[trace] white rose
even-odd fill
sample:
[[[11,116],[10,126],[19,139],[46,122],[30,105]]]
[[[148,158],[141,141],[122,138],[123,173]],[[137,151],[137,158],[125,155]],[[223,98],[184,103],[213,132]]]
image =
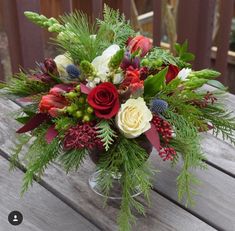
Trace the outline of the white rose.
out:
[[[92,64],[95,68],[97,72],[97,75],[101,80],[103,82],[107,81],[107,76],[109,72],[109,70],[108,65],[111,58],[120,48],[118,45],[115,44],[110,46],[102,53],[102,55],[96,57],[92,62]]]
[[[65,54],[63,55],[59,55],[54,58],[54,60],[56,64],[58,71],[61,77],[65,77],[69,75],[68,74],[66,70],[66,68],[69,64],[73,64],[72,58],[71,60],[68,56],[69,55],[65,55]]]
[[[183,68],[178,74],[178,78],[179,78],[183,81],[187,81],[187,78],[192,71],[192,69],[190,68]]]
[[[125,137],[130,138],[134,138],[139,136],[146,131],[150,129],[151,125],[150,126],[150,122],[152,119],[152,114],[148,107],[147,106],[143,98],[140,97],[136,99],[129,99],[125,102],[127,103],[122,104],[120,109],[117,115],[116,116],[116,123],[121,132],[123,133]]]

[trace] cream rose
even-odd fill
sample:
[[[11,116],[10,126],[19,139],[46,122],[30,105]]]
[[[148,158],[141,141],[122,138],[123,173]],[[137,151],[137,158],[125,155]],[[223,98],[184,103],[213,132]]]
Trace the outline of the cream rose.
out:
[[[125,102],[127,103],[122,104],[120,109],[116,117],[116,123],[121,132],[123,133],[125,137],[130,138],[134,138],[139,136],[146,131],[150,129],[151,125],[150,126],[150,122],[152,119],[152,114],[150,110],[148,108],[143,98],[140,97],[136,99],[129,99]]]

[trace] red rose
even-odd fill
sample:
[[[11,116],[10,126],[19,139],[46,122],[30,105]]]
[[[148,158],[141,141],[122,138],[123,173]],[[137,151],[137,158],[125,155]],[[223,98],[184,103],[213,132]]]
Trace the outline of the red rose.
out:
[[[43,96],[40,102],[39,107],[39,111],[43,113],[49,113],[52,117],[56,117],[58,113],[59,109],[61,109],[67,106],[67,102],[65,98],[49,94],[50,95],[47,95]]]
[[[133,53],[136,51],[140,49],[141,51],[141,57],[145,56],[152,47],[152,44],[149,38],[145,37],[141,35],[140,35],[138,36],[137,36],[130,40],[130,41],[128,45],[130,52]]]
[[[119,96],[117,90],[113,84],[108,82],[105,82],[92,89],[92,90],[89,94],[87,99],[89,104],[94,110],[97,117],[100,118],[109,119],[115,115],[116,115],[120,107],[119,98]]]
[[[168,68],[168,71],[166,77],[166,82],[167,84],[171,81],[176,78],[180,70],[177,66],[170,64]]]

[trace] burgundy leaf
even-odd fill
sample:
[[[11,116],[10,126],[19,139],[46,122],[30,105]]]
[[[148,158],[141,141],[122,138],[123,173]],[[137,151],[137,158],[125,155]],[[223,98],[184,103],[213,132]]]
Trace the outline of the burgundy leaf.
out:
[[[154,124],[151,123],[151,127],[147,132],[146,130],[145,135],[150,142],[157,151],[160,151],[160,140],[159,135],[154,125]]]
[[[58,131],[55,129],[55,125],[51,125],[53,126],[49,127],[45,136],[45,138],[48,144],[50,144],[54,138],[58,135]]]
[[[50,120],[50,118],[48,114],[44,113],[39,113],[37,114],[30,119],[26,124],[17,131],[17,133],[24,133],[30,131],[31,131],[37,127],[44,122]]]

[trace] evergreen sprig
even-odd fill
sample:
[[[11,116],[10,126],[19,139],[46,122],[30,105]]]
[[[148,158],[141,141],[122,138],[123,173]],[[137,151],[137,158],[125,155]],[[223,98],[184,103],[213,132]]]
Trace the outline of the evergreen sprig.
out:
[[[96,137],[99,137],[103,143],[105,150],[108,151],[110,147],[111,144],[113,144],[114,140],[117,136],[115,131],[111,128],[109,121],[105,120],[101,120],[97,125],[97,130],[98,136]]]
[[[171,144],[175,149],[179,155],[181,155],[184,162],[181,172],[177,178],[178,196],[180,202],[186,195],[186,206],[190,206],[194,204],[193,195],[196,193],[193,188],[192,185],[200,183],[196,176],[191,173],[191,170],[198,167],[204,169],[207,167],[204,161],[206,159],[201,150],[199,138],[197,128],[181,115],[178,114],[170,110],[165,113],[166,118],[174,128],[175,136],[172,140]]]
[[[42,82],[30,79],[31,78],[28,78],[27,74],[23,73],[24,72],[19,72],[19,73],[13,76],[10,81],[5,88],[8,93],[11,94],[19,96],[31,96],[40,93],[44,92],[48,92],[50,88],[50,86]]]
[[[13,153],[11,157],[10,158],[10,170],[14,170],[18,165],[20,162],[20,158],[19,156],[21,152],[25,145],[29,142],[32,137],[26,134],[22,134],[17,137],[17,143],[13,149],[12,148]]]
[[[23,195],[29,188],[33,183],[33,179],[39,180],[43,174],[45,170],[52,161],[56,159],[59,154],[59,149],[60,147],[58,138],[55,138],[50,144],[46,143],[45,136],[47,130],[46,126],[42,128],[38,128],[38,131],[36,132],[37,136],[34,141],[30,146],[24,158],[24,159],[27,163],[26,169],[27,169],[23,179],[23,183],[21,191],[21,195]]]
[[[58,160],[62,165],[67,173],[73,171],[77,171],[83,162],[87,154],[88,153],[86,149],[73,149],[61,154],[58,158]]]
[[[222,135],[223,140],[227,140],[230,141],[235,147],[235,116],[232,115],[232,112],[231,112],[216,105],[209,105],[205,108],[201,109],[203,113],[203,117],[207,119],[207,121],[211,123],[213,127],[213,134],[217,136],[220,134]]]
[[[98,179],[98,183],[107,197],[112,186],[112,178],[111,174],[117,174],[121,173],[120,181],[122,186],[122,196],[121,209],[118,218],[118,222],[120,231],[128,231],[131,229],[131,225],[135,222],[135,218],[132,212],[132,208],[137,210],[139,213],[144,214],[144,208],[142,204],[135,199],[132,195],[135,191],[137,187],[142,191],[147,199],[149,199],[149,193],[152,185],[151,182],[151,178],[155,172],[151,168],[146,162],[148,157],[146,151],[137,144],[136,141],[130,140],[120,135],[119,139],[109,151],[104,153],[101,158],[98,165],[98,169],[102,171]]]
[[[125,46],[127,39],[135,34],[134,30],[131,28],[130,23],[126,21],[125,16],[120,14],[119,10],[114,10],[112,9],[106,5],[104,5],[103,20],[98,19],[97,22],[101,31],[105,31],[109,33],[109,38],[110,44],[117,44],[121,46]]]

